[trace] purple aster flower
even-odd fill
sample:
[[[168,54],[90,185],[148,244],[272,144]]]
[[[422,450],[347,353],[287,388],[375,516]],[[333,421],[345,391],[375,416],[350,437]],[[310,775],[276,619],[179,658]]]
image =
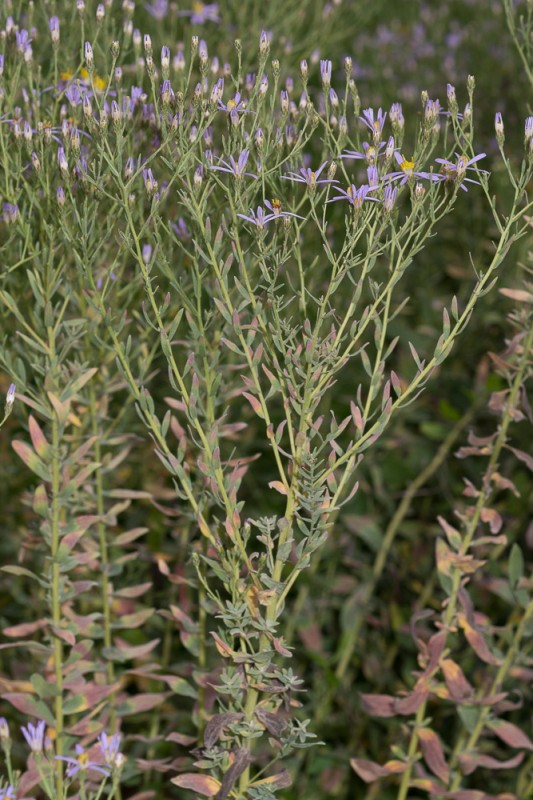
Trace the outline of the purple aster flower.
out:
[[[219,9],[218,3],[205,3],[197,1],[193,3],[192,10],[183,11],[179,12],[179,16],[189,16],[192,24],[196,24],[200,25],[206,22],[212,22],[216,23],[220,22]]]
[[[155,18],[159,20],[163,20],[168,12],[168,0],[157,0],[151,5],[145,5],[146,10]]]
[[[98,761],[90,761],[89,752],[84,749],[82,745],[76,744],[75,749],[77,754],[76,758],[64,756],[55,756],[56,760],[61,760],[65,762],[69,765],[66,773],[67,777],[72,778],[82,771],[93,770],[107,777],[110,775],[110,768],[107,763]]]
[[[374,164],[378,156],[383,155],[383,150],[386,146],[385,142],[380,142],[376,147],[365,141],[362,145],[363,151],[353,151],[347,150],[340,156],[341,158],[356,159],[365,159],[369,165]]]
[[[176,223],[171,223],[171,226],[174,231],[179,239],[183,241],[192,238],[192,235],[187,226],[184,220],[180,217]]]
[[[3,205],[3,219],[6,224],[15,224],[18,218],[19,209],[17,205],[6,202]]]
[[[321,173],[327,165],[328,161],[324,161],[316,171],[313,171],[309,168],[300,168],[299,173],[289,172],[288,175],[280,176],[284,179],[296,182],[304,183],[308,186],[310,190],[314,190],[318,184],[325,184],[336,183],[338,181],[326,178],[318,180]]]
[[[24,54],[30,45],[31,41],[32,41],[27,30],[23,28],[15,32],[17,50],[21,53]]]
[[[379,108],[375,116],[374,111],[371,107],[367,109],[363,110],[363,115],[359,117],[360,121],[372,131],[375,144],[380,141],[382,132],[387,115],[387,112],[383,112],[381,108]]]
[[[98,738],[100,746],[105,763],[111,766],[115,765],[117,757],[119,754],[121,739],[121,734],[115,734],[109,737],[103,731]]]
[[[249,149],[244,149],[238,157],[236,162],[232,155],[229,156],[229,163],[221,159],[219,165],[211,166],[210,169],[225,172],[232,174],[237,178],[241,178],[246,175],[250,177],[257,178],[257,175],[245,172],[246,165],[249,155]],[[220,166],[221,163],[224,166]]]
[[[432,173],[415,171],[415,161],[409,161],[397,151],[394,154],[396,160],[400,168],[400,170],[388,174],[383,178],[392,181],[399,180],[399,186],[403,185],[414,177],[434,181],[442,180],[442,177],[437,174]]]
[[[26,741],[33,753],[42,753],[46,727],[46,722],[41,719],[35,726],[31,723],[28,723],[27,727],[22,727],[21,730]]]
[[[278,198],[274,198],[271,202],[265,199],[265,205],[272,213],[276,218],[285,217],[295,217],[299,219],[303,219],[305,218],[291,212],[282,211],[282,203]]]
[[[14,787],[11,785],[9,785],[4,788],[0,790],[0,800],[15,800],[16,796]]]
[[[245,101],[241,99],[241,94],[237,91],[233,99],[228,100],[225,105],[220,99],[218,102],[218,108],[222,110],[231,115],[237,115],[240,113],[251,113],[251,111],[245,107]]]
[[[345,190],[339,187],[336,189],[342,193],[328,201],[328,203],[340,200],[348,200],[353,207],[357,211],[361,210],[363,203],[366,199],[373,201],[378,201],[378,198],[369,196],[369,192],[373,191],[376,187],[371,187],[365,184],[357,188],[353,183]]]
[[[442,158],[437,158],[436,162],[442,165],[440,173],[437,177],[442,181],[450,181],[459,184],[459,188],[468,191],[465,182],[473,183],[479,185],[479,181],[474,180],[470,178],[465,177],[467,170],[477,170],[477,167],[471,166],[487,155],[482,153],[468,160],[466,156],[455,153],[457,161],[454,163]],[[481,171],[485,174],[489,174],[485,171]]]
[[[290,216],[297,217],[298,215],[288,212],[281,211],[281,202],[275,198],[271,203],[265,200],[265,204],[272,213],[266,215],[263,207],[258,206],[257,211],[250,209],[250,215],[245,215],[240,213],[236,215],[254,225],[260,230],[264,230],[265,226],[272,220]]]

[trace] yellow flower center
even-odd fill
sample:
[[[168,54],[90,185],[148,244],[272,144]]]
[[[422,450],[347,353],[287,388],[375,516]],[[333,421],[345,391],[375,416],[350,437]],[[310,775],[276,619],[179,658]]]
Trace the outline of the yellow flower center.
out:
[[[235,101],[235,100],[232,99],[227,102],[226,106],[229,111],[234,110],[232,109],[236,108],[237,104]]]
[[[196,2],[193,2],[192,7],[193,5],[193,11],[196,13],[200,13],[204,10],[205,6],[205,4],[204,3],[199,1],[200,0],[196,0]]]
[[[85,768],[87,765],[89,761],[89,754],[86,752],[84,752],[78,755],[77,760],[81,768]]]
[[[281,211],[282,207],[282,205],[281,201],[277,198],[273,198],[271,202],[272,207],[274,215],[279,215]]]
[[[409,175],[413,172],[415,165],[415,161],[411,161],[407,160],[403,155],[403,159],[399,166],[401,170],[405,173]]]

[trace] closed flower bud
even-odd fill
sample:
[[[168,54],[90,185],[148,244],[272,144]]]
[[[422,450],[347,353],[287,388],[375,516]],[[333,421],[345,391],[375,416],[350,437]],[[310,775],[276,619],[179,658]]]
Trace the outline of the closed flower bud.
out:
[[[339,106],[339,102],[337,94],[334,89],[331,88],[329,91],[329,97],[331,104],[334,109],[337,109]]]
[[[91,72],[94,70],[94,59],[93,50],[90,42],[85,42],[84,53],[85,60],[88,71]]]
[[[152,43],[151,38],[149,34],[145,34],[144,37],[144,49],[146,56],[150,55],[151,56],[153,52],[152,47]]]
[[[66,157],[65,152],[63,147],[59,147],[57,155],[59,170],[64,174],[68,173],[68,163]]]
[[[395,145],[395,141],[393,136],[390,136],[387,142],[386,148],[385,151],[385,158],[388,160],[392,159],[392,158],[394,151]]]
[[[32,151],[31,157],[32,165],[36,173],[39,173],[41,169],[41,163],[37,153],[33,152]]]
[[[467,90],[470,96],[472,94],[475,88],[475,77],[472,75],[468,75],[467,80]]]
[[[113,122],[116,128],[121,125],[122,119],[122,112],[120,107],[114,99],[111,104],[111,117]]]
[[[350,56],[346,56],[344,62],[344,67],[346,76],[347,78],[351,77],[353,64],[352,59]]]
[[[193,55],[198,51],[199,41],[199,40],[198,36],[194,35],[191,38],[191,51]]]
[[[66,199],[64,189],[62,186],[59,186],[56,191],[56,200],[59,207],[62,208],[65,204]]]
[[[272,69],[275,80],[279,78],[280,70],[280,64],[278,59],[274,59],[272,62]]]
[[[85,4],[84,0],[77,0],[76,4],[78,15],[82,18],[84,17],[85,13]]]
[[[266,94],[268,90],[268,79],[266,75],[263,75],[260,82],[258,93],[260,97],[264,97]]]
[[[152,255],[152,246],[149,244],[145,244],[142,248],[142,258],[145,265],[148,265],[151,259]]]
[[[195,171],[193,181],[195,188],[200,188],[202,184],[203,180],[203,169],[202,165],[199,165]]]
[[[83,113],[86,120],[92,118],[92,107],[90,99],[87,95],[84,95],[82,103],[83,107]]]
[[[120,52],[120,45],[118,41],[114,39],[111,43],[110,49],[112,57],[115,61],[118,57]],[[116,68],[119,69],[121,68]]]
[[[333,161],[331,161],[328,167],[327,176],[328,180],[333,180],[337,171],[337,164]]]
[[[167,45],[162,47],[161,54],[161,67],[164,75],[169,70],[170,62],[170,51]]]
[[[101,23],[103,20],[105,16],[105,8],[102,2],[97,6],[96,13],[96,19],[97,23]]]
[[[418,202],[422,201],[426,193],[426,189],[423,184],[419,183],[417,183],[414,190],[414,198],[416,202]]]
[[[129,157],[126,162],[124,170],[124,177],[126,181],[129,181],[132,177],[135,171],[135,167],[133,158]]]
[[[280,102],[282,114],[287,114],[289,109],[289,96],[285,89],[280,92]]]
[[[186,64],[184,53],[180,50],[176,55],[173,60],[173,68],[175,72],[180,73],[185,70]]]
[[[260,36],[259,49],[260,55],[265,57],[269,54],[270,46],[269,39],[267,33],[263,30]]]
[[[60,27],[59,20],[57,16],[52,16],[49,21],[49,27],[52,45],[57,46],[60,40]]]
[[[503,145],[505,139],[503,118],[501,113],[497,112],[495,115],[495,124],[494,122],[495,128],[496,138],[500,146]]]
[[[134,49],[137,55],[140,50],[142,41],[142,36],[140,30],[136,28],[133,30],[132,39]]]
[[[307,62],[304,58],[300,63],[300,73],[304,84],[307,83],[308,75],[308,66]]]
[[[262,150],[264,145],[264,137],[263,132],[261,128],[258,128],[255,133],[255,143],[258,150]]]
[[[533,136],[533,116],[528,116],[525,121],[525,143],[529,143]]]

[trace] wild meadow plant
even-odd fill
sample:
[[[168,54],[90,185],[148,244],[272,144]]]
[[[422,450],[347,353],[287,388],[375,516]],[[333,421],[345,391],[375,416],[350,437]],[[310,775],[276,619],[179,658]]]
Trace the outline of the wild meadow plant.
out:
[[[357,494],[360,463],[398,413],[418,397],[465,330],[480,299],[494,287],[505,256],[530,231],[533,125],[525,120],[523,161],[517,170],[505,150],[504,120],[496,115],[495,130],[511,201],[492,197],[487,159],[475,139],[474,77],[467,78],[468,105],[461,109],[450,84],[445,106],[423,92],[420,119],[406,122],[402,105],[362,104],[347,56],[341,85],[327,57],[314,66],[302,60],[297,78],[283,72],[268,33],[259,35],[255,73],[243,71],[243,46],[237,38],[231,65],[209,55],[207,41],[194,34],[187,44],[158,46],[133,26],[134,4],[98,4],[95,14],[80,0],[75,5],[42,3],[2,22],[0,145],[3,201],[1,239],[2,368],[9,377],[4,420],[19,426],[11,446],[34,481],[22,491],[17,563],[2,567],[28,605],[23,621],[4,628],[2,650],[26,654],[11,661],[12,678],[2,679],[2,699],[27,719],[21,731],[31,753],[23,757],[7,720],[0,720],[0,737],[9,782],[0,797],[24,797],[39,791],[52,798],[183,796],[184,789],[205,797],[269,800],[293,782],[288,767],[317,740],[312,725],[299,714],[304,683],[291,667],[289,596]],[[461,784],[477,765],[494,768],[494,760],[476,750],[486,726],[510,746],[531,749],[529,739],[494,714],[502,688],[530,622],[531,606],[519,550],[512,550],[505,598],[522,609],[497,653],[490,650],[465,585],[483,565],[476,548],[490,545],[477,529],[480,519],[499,534],[498,518],[487,505],[510,422],[518,418],[532,351],[528,291],[511,289],[519,331],[497,364],[511,384],[493,403],[503,420],[496,436],[469,444],[490,458],[481,488],[468,488],[475,504],[461,515],[462,533],[443,518],[436,563],[445,600],[440,621],[424,615],[425,635],[416,637],[423,671],[406,697],[364,695],[363,708],[379,717],[417,715],[406,741],[384,767],[355,755],[351,764],[364,781],[398,774],[401,800],[411,787],[459,800],[488,797]],[[411,303],[404,282],[422,263],[422,252],[467,194],[483,194],[497,234],[485,262],[473,265],[467,298],[442,307],[442,330],[425,353],[394,331]],[[426,707],[434,697],[456,701],[466,730],[448,764]],[[452,657],[459,629],[481,661],[498,668],[480,701]],[[218,4],[196,4],[183,14],[193,25],[216,21]],[[333,400],[340,381],[351,390],[340,416]],[[121,732],[127,731],[136,760],[122,755]],[[151,504],[150,526],[138,524],[142,504]],[[410,356],[409,368],[398,374],[399,354]],[[175,632],[188,659],[175,656]],[[191,756],[175,756],[177,747],[192,748]],[[513,488],[500,474],[498,488]]]

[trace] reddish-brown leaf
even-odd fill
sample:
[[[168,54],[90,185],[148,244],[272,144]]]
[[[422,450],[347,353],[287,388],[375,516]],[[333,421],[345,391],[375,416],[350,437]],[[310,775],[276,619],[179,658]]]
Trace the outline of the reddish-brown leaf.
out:
[[[229,725],[242,719],[244,715],[242,713],[228,712],[226,713],[213,715],[206,725],[204,735],[204,742],[206,747],[210,749],[214,746],[221,736],[225,728]]]
[[[523,731],[515,725],[506,721],[500,720],[494,720],[488,723],[488,727],[499,738],[511,747],[533,751],[533,743]]]
[[[452,699],[460,700],[473,694],[473,688],[464,675],[460,667],[452,659],[442,659],[441,666],[444,676],[444,678]]]
[[[369,715],[379,717],[392,717],[396,714],[394,706],[395,700],[394,696],[379,694],[361,694],[360,697],[363,710]]]
[[[350,759],[350,764],[358,776],[368,784],[380,778],[395,774],[401,774],[406,770],[407,766],[404,762],[397,760],[391,760],[382,766],[369,760],[352,758],[354,759]]]
[[[429,768],[444,784],[448,784],[449,780],[449,768],[447,764],[441,742],[438,736],[432,729],[426,727],[418,729],[418,735],[421,745],[422,752],[425,760]]]
[[[117,714],[123,716],[149,710],[159,705],[171,694],[167,692],[165,693],[144,693],[130,697],[119,705],[117,708]]]
[[[221,786],[219,781],[209,776],[197,773],[185,773],[172,779],[170,781],[181,788],[190,789],[205,797],[214,797],[218,792]]]
[[[499,665],[500,661],[497,657],[493,655],[489,649],[487,644],[481,633],[471,625],[463,614],[458,615],[459,622],[471,647],[481,660],[488,664]]]
[[[9,637],[14,637],[30,635],[43,628],[48,624],[45,618],[34,622],[22,623],[18,625],[8,627],[3,629],[3,634]]]
[[[521,752],[515,756],[504,761],[500,761],[490,756],[479,753],[464,753],[459,756],[462,772],[466,775],[473,773],[478,767],[482,767],[490,769],[509,769],[518,766],[522,761],[525,754]]]
[[[38,456],[46,461],[50,454],[50,446],[42,430],[34,417],[30,413],[28,420],[29,433],[32,441],[33,447]]]

